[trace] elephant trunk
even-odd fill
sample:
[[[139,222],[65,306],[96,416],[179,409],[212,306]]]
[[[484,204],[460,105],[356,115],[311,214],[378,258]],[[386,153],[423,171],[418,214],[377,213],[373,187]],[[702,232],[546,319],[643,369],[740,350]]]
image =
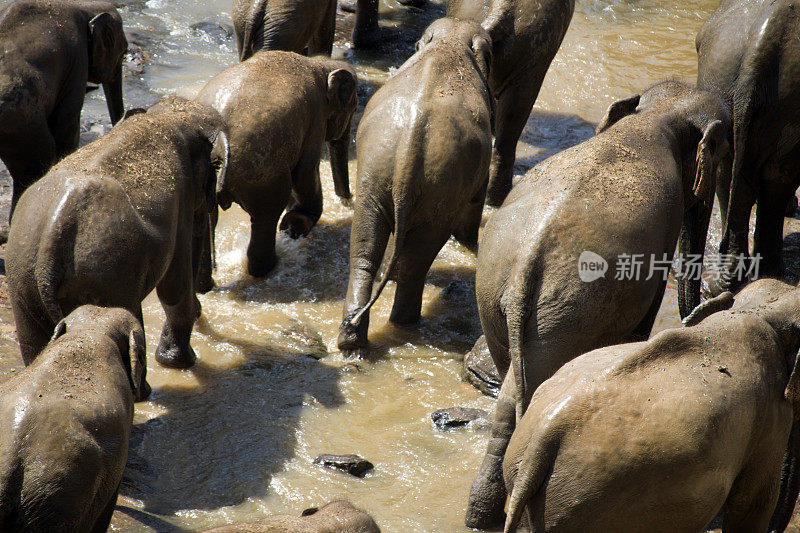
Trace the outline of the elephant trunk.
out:
[[[781,471],[781,478],[779,498],[771,519],[768,531],[772,533],[779,533],[784,531],[788,525],[793,513],[800,491],[800,475],[798,471],[800,455],[798,448],[800,444],[800,430],[797,423],[793,423],[791,432]]]
[[[112,81],[102,84],[112,125],[116,125],[121,120],[124,115],[124,109],[122,85],[122,62],[120,61],[115,70],[115,73]]]
[[[706,237],[711,215],[711,209],[703,205],[703,203],[698,201],[686,211],[679,241],[679,249],[680,259],[685,265],[687,261],[698,259],[701,266],[706,242]],[[680,315],[683,320],[700,304],[700,295],[701,281],[699,267],[696,272],[683,272],[678,281],[678,298]]]
[[[351,126],[349,122],[340,138],[329,141],[329,147],[330,161],[335,192],[340,199],[347,200],[351,198],[349,182],[349,149],[351,134]]]

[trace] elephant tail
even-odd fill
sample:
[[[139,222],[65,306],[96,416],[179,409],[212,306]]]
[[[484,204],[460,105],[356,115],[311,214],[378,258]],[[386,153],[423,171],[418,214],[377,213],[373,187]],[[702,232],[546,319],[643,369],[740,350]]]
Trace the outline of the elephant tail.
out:
[[[519,465],[508,502],[508,512],[504,528],[505,533],[516,532],[526,508],[530,501],[541,488],[550,473],[557,452],[560,434],[546,425],[536,431],[535,435],[531,440]],[[533,532],[533,523],[529,525]]]

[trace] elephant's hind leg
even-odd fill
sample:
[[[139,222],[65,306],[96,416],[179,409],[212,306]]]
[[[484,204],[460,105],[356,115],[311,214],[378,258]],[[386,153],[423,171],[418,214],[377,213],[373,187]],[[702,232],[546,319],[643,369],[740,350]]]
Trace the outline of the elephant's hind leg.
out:
[[[746,486],[754,481],[751,476],[746,482],[737,479],[723,508],[723,520],[722,533],[746,533],[758,531],[767,531],[778,494],[777,475],[775,479],[769,478],[761,482],[761,486]]]
[[[3,142],[0,156],[12,177],[12,194],[10,218],[20,197],[26,189],[45,174],[56,161],[56,143],[47,125],[46,120],[32,122],[24,132],[17,132],[9,143]]]
[[[43,309],[37,311],[30,308],[23,298],[11,296],[11,305],[16,327],[18,340],[23,361],[27,367],[46,346],[53,334],[55,325],[51,323]]]
[[[281,231],[285,231],[293,239],[308,235],[321,216],[323,208],[323,196],[319,174],[319,159],[310,156],[304,158],[293,173],[292,195],[293,199],[289,208],[281,221],[280,226]]]

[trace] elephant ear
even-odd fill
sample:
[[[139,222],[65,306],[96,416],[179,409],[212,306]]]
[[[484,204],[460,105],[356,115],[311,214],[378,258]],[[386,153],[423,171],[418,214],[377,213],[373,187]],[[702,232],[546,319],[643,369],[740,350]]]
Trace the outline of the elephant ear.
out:
[[[140,401],[146,398],[149,393],[149,387],[146,381],[146,352],[145,337],[143,331],[138,327],[134,327],[130,332],[128,338],[128,353],[130,369],[129,380],[135,401]]]
[[[492,60],[492,46],[488,38],[483,35],[477,35],[473,38],[471,47],[475,57],[477,64],[487,83],[489,79]]]
[[[598,125],[595,134],[599,134],[611,127],[624,117],[635,113],[641,97],[638,93],[633,96],[613,102],[609,107],[605,115]]]
[[[800,359],[800,351],[795,357],[792,371],[784,394],[786,399],[789,401],[792,407],[794,415],[794,420],[800,419],[800,371],[798,368],[798,359]]]
[[[102,12],[89,21],[90,49],[90,80],[97,83],[107,83],[113,81],[121,56],[127,45],[127,41],[123,46],[124,34],[121,22],[110,13]]]
[[[62,318],[57,324],[54,329],[50,342],[54,341],[65,334],[67,332],[67,328],[66,319]]]
[[[708,208],[712,207],[716,186],[716,170],[721,160],[728,154],[729,146],[726,137],[725,127],[721,121],[715,120],[707,126],[697,149],[696,160],[696,173],[693,188],[693,194]]]
[[[213,213],[217,206],[217,197],[225,190],[227,173],[230,159],[230,147],[227,133],[223,130],[219,130],[214,140],[210,156],[214,179],[210,179],[206,186],[205,192],[208,212]],[[225,209],[230,208],[230,203],[222,208]]]
[[[356,81],[352,73],[345,69],[335,69],[328,76],[327,99],[331,109],[335,111],[345,109],[352,101],[356,94]]]

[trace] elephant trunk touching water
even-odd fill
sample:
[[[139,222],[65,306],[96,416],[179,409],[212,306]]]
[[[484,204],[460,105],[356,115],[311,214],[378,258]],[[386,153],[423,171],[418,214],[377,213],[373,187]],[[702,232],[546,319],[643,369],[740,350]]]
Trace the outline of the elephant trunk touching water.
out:
[[[501,522],[506,494],[500,468],[509,438],[538,386],[571,359],[592,349],[629,340],[647,339],[665,292],[667,272],[678,242],[681,252],[702,258],[716,177],[725,172],[731,123],[722,99],[673,81],[655,86],[642,94],[613,103],[598,128],[598,135],[535,166],[485,225],[478,255],[476,290],[481,323],[496,367],[505,376],[498,400],[492,434],[480,473],[473,484],[466,520],[467,526],[487,528]],[[699,279],[679,279],[680,314],[687,315],[699,302]],[[581,264],[588,261],[605,264],[608,270],[589,277],[582,275]],[[640,261],[639,267],[620,274],[625,258]]]

